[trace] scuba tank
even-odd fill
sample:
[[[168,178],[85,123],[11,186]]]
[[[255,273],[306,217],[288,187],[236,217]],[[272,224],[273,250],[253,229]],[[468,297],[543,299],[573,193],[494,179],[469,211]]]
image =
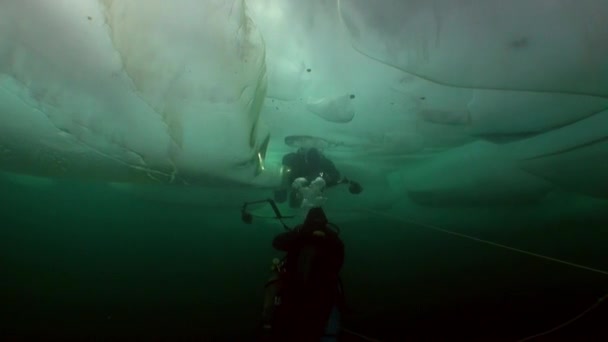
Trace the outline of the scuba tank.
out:
[[[281,260],[273,258],[271,268],[271,274],[265,285],[264,299],[262,317],[262,321],[263,335],[267,336],[271,336],[277,308],[281,305],[281,301],[282,291],[284,287],[285,259]],[[329,315],[324,334],[321,338],[319,342],[336,342],[341,328],[341,313],[337,302],[333,307],[330,315]],[[339,291],[341,292],[341,286],[338,284]]]
[[[320,342],[336,342],[341,328],[341,315],[338,306],[335,304],[328,319],[327,325],[325,330],[325,334],[321,338]]]
[[[272,261],[271,270],[271,274],[265,285],[265,290],[263,307],[262,318],[263,329],[265,333],[269,333],[272,329],[273,323],[275,316],[276,309],[281,303],[281,291],[283,287],[283,279],[282,277],[285,271],[284,264],[286,262],[275,257]]]

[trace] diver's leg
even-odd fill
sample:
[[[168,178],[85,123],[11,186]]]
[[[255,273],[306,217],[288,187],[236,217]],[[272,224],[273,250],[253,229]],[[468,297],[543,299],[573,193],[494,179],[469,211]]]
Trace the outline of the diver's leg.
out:
[[[301,195],[300,196],[300,191],[296,190],[291,190],[289,193],[289,206],[292,208],[298,208],[302,206],[302,201],[303,199]]]
[[[303,200],[303,197],[298,189],[294,189],[290,191],[289,196],[289,204],[291,208],[300,208],[302,204]]]
[[[330,313],[326,328],[325,333],[321,339],[321,342],[336,342],[340,333],[340,320],[341,322],[340,312],[336,304],[332,309],[331,313]]]
[[[300,208],[304,200],[304,197],[301,191],[302,188],[307,186],[309,180],[304,177],[295,178],[291,184],[291,189],[289,195],[289,204],[291,208]]]
[[[291,187],[291,185],[295,178],[294,178],[290,168],[286,166],[283,166],[284,171],[282,171],[282,182],[281,187],[273,191],[275,202],[279,203],[283,203],[287,201],[289,192]]]

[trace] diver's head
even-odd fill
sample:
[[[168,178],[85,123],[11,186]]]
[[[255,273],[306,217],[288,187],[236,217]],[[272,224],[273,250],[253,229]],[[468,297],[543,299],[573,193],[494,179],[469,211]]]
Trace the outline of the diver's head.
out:
[[[328,224],[328,220],[325,214],[323,209],[320,207],[314,207],[310,209],[304,222],[304,226],[308,228],[324,228]]]
[[[320,163],[321,159],[321,153],[318,149],[314,148],[309,148],[306,152],[305,157],[307,164],[316,165]]]

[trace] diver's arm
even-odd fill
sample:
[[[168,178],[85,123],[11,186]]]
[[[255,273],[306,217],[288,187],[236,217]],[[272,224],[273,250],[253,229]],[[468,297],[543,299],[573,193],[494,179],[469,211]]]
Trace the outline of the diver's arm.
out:
[[[337,270],[339,271],[342,267],[344,263],[344,259],[345,249],[343,241],[337,236],[334,236],[332,240],[333,249],[333,253],[334,253],[336,258],[335,259]]]
[[[293,167],[296,163],[297,157],[298,159],[298,154],[296,153],[290,153],[283,156],[282,160],[282,164],[289,167]]]
[[[323,161],[323,168],[324,178],[326,182],[327,187],[335,186],[336,185],[341,183],[341,175],[339,171],[331,160],[330,160],[326,158]]]

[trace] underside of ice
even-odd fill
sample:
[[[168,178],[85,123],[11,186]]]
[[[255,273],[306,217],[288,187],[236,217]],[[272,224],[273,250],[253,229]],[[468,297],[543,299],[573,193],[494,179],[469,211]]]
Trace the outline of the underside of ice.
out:
[[[257,153],[264,149],[268,133],[258,119],[266,88],[263,41],[240,1],[206,1],[203,7],[199,1],[180,1],[169,4],[163,1],[67,1],[45,2],[27,0],[0,4],[0,91],[0,137],[4,152],[3,168],[14,171],[55,176],[95,178],[114,180],[178,183],[196,183],[208,176],[249,182],[257,172],[259,160]]]
[[[240,184],[273,187],[280,182],[278,169],[282,155],[299,147],[320,147],[348,177],[357,178],[368,190],[354,200],[359,205],[383,208],[408,200],[421,205],[442,206],[541,202],[551,191],[568,191],[587,196],[608,198],[608,30],[608,4],[600,1],[378,0],[297,1],[293,0],[174,0],[60,0],[54,1],[20,0],[0,3],[0,170],[45,177],[65,177],[115,182],[187,185]],[[329,196],[329,207],[345,196]]]

